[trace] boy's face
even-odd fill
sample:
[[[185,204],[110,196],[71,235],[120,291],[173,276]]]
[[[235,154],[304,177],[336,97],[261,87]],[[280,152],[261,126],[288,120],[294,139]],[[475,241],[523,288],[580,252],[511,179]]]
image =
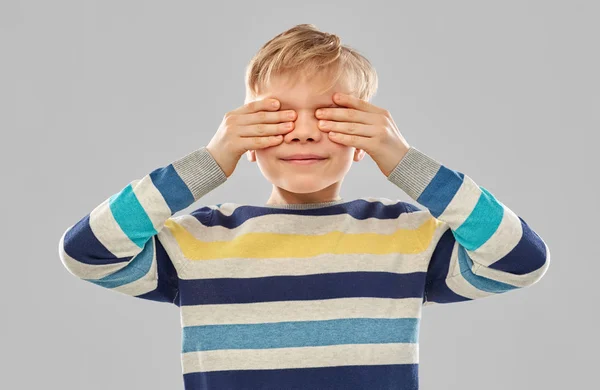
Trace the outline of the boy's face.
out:
[[[325,84],[323,78],[306,82],[300,79],[292,86],[286,76],[277,76],[272,81],[271,89],[258,96],[256,100],[267,98],[277,98],[281,104],[279,111],[292,109],[297,113],[293,130],[284,135],[283,141],[275,146],[246,152],[249,162],[257,162],[262,173],[273,185],[273,192],[266,204],[313,203],[337,200],[342,181],[354,161],[360,161],[366,153],[362,150],[339,144],[330,140],[327,133],[320,130],[315,112],[318,108],[333,107],[341,107],[334,103],[332,97],[335,92],[351,93],[342,81],[324,93],[318,94]],[[287,162],[281,159],[296,153],[313,153],[326,158],[316,163],[305,165]],[[292,85],[298,76],[293,76]]]

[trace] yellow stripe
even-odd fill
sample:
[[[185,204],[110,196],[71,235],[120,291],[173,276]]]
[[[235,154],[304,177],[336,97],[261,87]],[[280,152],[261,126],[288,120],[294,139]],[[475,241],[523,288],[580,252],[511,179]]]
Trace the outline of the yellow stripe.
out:
[[[386,235],[378,233],[361,233],[353,234],[334,231],[321,235],[307,235],[253,232],[238,235],[230,241],[219,241],[207,242],[196,238],[182,226],[172,220],[167,220],[165,226],[169,229],[176,240],[186,258],[190,260],[203,260],[223,258],[238,258],[242,257],[259,258],[304,257],[312,257],[323,253],[340,254],[366,253],[375,254],[385,254],[392,253],[413,254],[422,252],[427,249],[435,231],[441,222],[432,217],[428,219],[416,229],[398,229],[392,234]]]

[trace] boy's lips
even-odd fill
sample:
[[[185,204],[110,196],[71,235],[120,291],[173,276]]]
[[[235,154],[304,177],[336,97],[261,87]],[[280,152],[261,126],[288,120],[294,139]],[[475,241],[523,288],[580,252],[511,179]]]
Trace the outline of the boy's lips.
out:
[[[281,157],[281,159],[285,160],[289,160],[310,159],[325,159],[326,157],[324,156],[312,153],[297,153],[299,154],[294,154],[283,157]]]
[[[298,165],[310,165],[322,162],[323,161],[328,160],[325,158],[321,158],[323,159],[299,159],[281,160],[287,163]]]

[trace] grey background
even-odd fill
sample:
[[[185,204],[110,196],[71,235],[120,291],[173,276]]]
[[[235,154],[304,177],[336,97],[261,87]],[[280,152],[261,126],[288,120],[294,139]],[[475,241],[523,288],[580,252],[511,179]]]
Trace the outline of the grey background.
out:
[[[372,103],[388,109],[408,142],[447,166],[471,177],[528,222],[551,248],[551,266],[543,279],[531,288],[466,303],[425,307],[420,337],[420,381],[422,389],[547,389],[590,388],[597,380],[597,236],[597,144],[600,119],[599,7],[595,1],[334,1],[223,2],[177,1],[0,1],[0,111],[2,182],[2,336],[0,388],[9,389],[183,389],[180,361],[180,319],[176,306],[134,299],[76,279],[60,264],[57,242],[64,230],[128,183],[208,143],[226,112],[244,104],[243,67],[264,42],[298,23],[312,23],[324,31],[335,33],[370,59],[380,76],[380,87]],[[228,181],[182,212],[221,202],[264,204],[272,189],[255,164],[243,158]],[[352,167],[340,193],[346,199],[375,196],[413,201],[381,174],[370,156]]]

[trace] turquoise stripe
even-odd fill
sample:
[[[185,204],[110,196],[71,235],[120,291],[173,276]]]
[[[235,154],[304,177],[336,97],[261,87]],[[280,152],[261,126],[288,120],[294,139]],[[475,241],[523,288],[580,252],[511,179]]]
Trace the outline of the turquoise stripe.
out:
[[[477,203],[471,213],[463,223],[453,232],[456,239],[460,244],[468,250],[474,251],[486,242],[496,231],[502,220],[504,211],[503,207],[490,192],[483,187],[479,186],[482,192]]]
[[[112,213],[119,226],[132,242],[133,242],[142,249],[149,238],[158,233],[154,228],[152,222],[143,207],[138,200],[130,183],[129,185],[119,192],[110,197],[109,205]]]
[[[505,283],[494,280],[478,275],[476,275],[472,272],[473,262],[469,257],[464,247],[460,245],[458,247],[458,263],[460,272],[466,281],[478,289],[484,291],[494,293],[501,293],[518,288],[518,287]]]
[[[333,345],[342,344],[385,343],[418,343],[419,318],[395,318],[391,319],[371,318],[352,318],[318,321],[279,322],[275,323],[211,325],[183,327],[182,352],[230,349],[259,349]]]
[[[133,257],[129,263],[123,268],[111,274],[99,279],[83,279],[100,286],[108,288],[115,288],[135,281],[144,277],[150,271],[154,258],[154,239],[150,239],[139,254]]]

